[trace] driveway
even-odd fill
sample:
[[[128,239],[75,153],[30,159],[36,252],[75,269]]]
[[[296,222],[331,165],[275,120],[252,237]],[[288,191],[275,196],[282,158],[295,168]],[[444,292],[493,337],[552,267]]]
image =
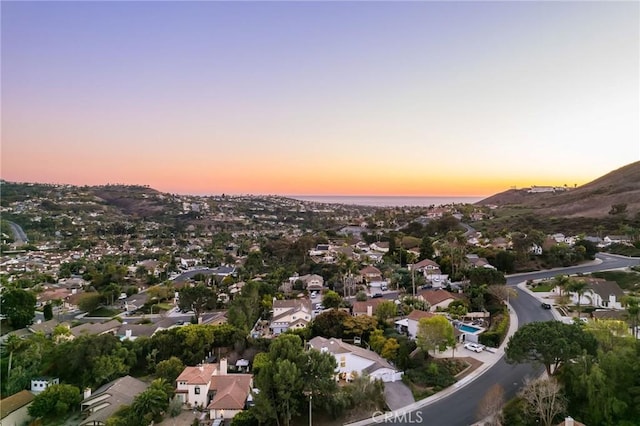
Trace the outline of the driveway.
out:
[[[397,381],[385,383],[384,394],[385,400],[390,410],[397,410],[415,402],[413,395],[409,387],[400,380]]]

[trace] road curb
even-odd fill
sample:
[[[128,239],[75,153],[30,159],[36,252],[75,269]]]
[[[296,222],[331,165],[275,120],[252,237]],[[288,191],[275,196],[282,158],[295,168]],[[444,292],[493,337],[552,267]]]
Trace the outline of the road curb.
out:
[[[344,423],[344,426],[361,426],[384,423],[384,418],[404,418],[409,413],[426,406],[446,397],[463,388],[479,377],[490,368],[502,359],[504,355],[504,350],[510,338],[518,328],[518,318],[510,304],[505,302],[509,311],[510,321],[509,329],[501,345],[497,349],[495,353],[495,358],[490,362],[483,363],[483,365],[463,379],[453,384],[444,390],[426,398],[408,405],[397,410],[381,413],[372,413],[372,418],[349,423]],[[373,416],[377,416],[378,420],[374,420]]]

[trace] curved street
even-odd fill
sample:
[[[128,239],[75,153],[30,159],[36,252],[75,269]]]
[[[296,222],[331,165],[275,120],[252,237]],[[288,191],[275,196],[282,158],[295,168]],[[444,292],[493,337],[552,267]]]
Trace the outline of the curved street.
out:
[[[478,405],[489,388],[497,383],[503,388],[506,401],[514,397],[526,377],[538,375],[543,371],[543,367],[535,367],[530,364],[509,365],[502,357],[482,374],[454,392],[425,406],[390,418],[385,422],[399,425],[424,424],[431,426],[467,426],[479,421],[476,414]],[[623,268],[640,264],[640,258],[631,258],[608,254],[597,254],[597,260],[586,265],[563,268],[507,276],[507,285],[512,286],[518,293],[518,297],[510,299],[510,303],[518,318],[518,326],[535,321],[545,321],[554,319],[551,311],[540,308],[538,300],[529,294],[519,289],[516,285],[530,279],[534,280],[554,277],[559,274],[567,274],[588,273],[598,271]],[[368,424],[375,424],[386,423],[380,418]]]

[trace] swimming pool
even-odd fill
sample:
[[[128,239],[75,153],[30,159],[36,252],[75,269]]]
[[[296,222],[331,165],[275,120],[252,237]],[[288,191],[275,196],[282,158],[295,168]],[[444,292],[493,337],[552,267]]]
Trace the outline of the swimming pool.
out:
[[[473,334],[482,331],[482,329],[480,328],[464,324],[462,324],[459,326],[459,330],[464,332],[467,333]]]

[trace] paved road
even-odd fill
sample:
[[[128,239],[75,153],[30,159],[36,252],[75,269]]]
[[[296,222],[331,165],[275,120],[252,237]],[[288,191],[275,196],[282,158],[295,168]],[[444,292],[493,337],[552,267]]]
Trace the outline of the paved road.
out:
[[[421,419],[421,424],[432,426],[468,426],[479,420],[476,415],[478,404],[492,385],[499,384],[504,390],[506,400],[514,397],[526,377],[540,374],[544,368],[527,364],[509,365],[502,358],[483,374],[457,391],[424,407],[387,422],[395,424],[404,425],[416,424],[417,419]],[[514,275],[507,278],[507,284],[514,287],[518,293],[518,297],[510,299],[510,303],[517,315],[519,326],[534,321],[544,321],[553,319],[553,315],[549,310],[541,309],[538,300],[529,294],[515,287],[518,283],[531,279],[552,278],[559,274],[568,274],[585,273],[603,270],[616,269],[640,264],[640,258],[628,258],[620,256],[599,253],[597,262],[593,262],[587,265]]]
[[[9,224],[11,228],[14,235],[14,240],[17,245],[22,245],[28,243],[28,238],[21,226],[13,222],[7,221]]]

